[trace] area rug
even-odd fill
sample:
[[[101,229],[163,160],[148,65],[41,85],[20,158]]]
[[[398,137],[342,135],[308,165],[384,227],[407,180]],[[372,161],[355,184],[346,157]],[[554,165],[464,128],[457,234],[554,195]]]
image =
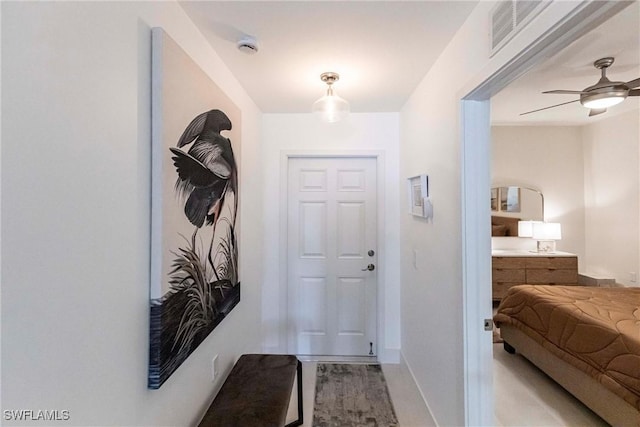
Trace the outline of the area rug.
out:
[[[397,418],[391,402],[384,376],[379,364],[323,364],[319,363],[317,369],[313,422],[312,427],[394,427],[398,426]]]

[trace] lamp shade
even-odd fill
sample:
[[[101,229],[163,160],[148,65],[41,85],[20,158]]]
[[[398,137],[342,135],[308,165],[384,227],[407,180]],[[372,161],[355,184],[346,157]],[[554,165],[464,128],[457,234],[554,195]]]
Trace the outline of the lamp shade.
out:
[[[518,237],[532,237],[533,235],[533,228],[534,224],[543,222],[539,221],[525,220],[527,221],[518,221]]]
[[[533,224],[533,231],[532,235],[533,239],[540,240],[561,240],[561,223],[546,223],[539,223]]]
[[[339,121],[345,118],[349,114],[350,108],[348,102],[334,93],[333,89],[330,85],[327,90],[327,94],[316,101],[313,105],[312,109],[313,113],[318,114],[325,121],[331,123]]]

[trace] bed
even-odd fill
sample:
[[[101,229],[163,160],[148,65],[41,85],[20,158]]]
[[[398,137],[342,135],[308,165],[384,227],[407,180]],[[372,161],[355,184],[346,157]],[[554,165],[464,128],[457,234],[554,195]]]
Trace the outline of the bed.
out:
[[[499,305],[494,321],[500,332],[506,350],[511,353],[517,351],[533,363],[606,421],[615,426],[640,426],[640,288],[607,288],[576,286],[538,285],[520,285],[510,289]]]

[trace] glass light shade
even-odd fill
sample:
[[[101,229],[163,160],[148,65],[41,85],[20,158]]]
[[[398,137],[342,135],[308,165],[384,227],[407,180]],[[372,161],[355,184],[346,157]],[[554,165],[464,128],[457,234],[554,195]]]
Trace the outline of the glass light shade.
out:
[[[350,110],[349,103],[342,98],[336,95],[330,86],[327,91],[327,94],[319,99],[313,104],[312,111],[320,116],[325,121],[331,123],[339,121],[343,119],[348,115]]]
[[[534,221],[528,220],[526,221],[518,221],[518,237],[532,237],[533,235],[533,228],[534,224],[539,223],[543,223],[540,221]]]
[[[624,98],[620,97],[610,97],[608,98],[598,99],[590,101],[586,101],[583,105],[588,108],[595,109],[599,109],[611,107],[624,101]]]
[[[614,89],[603,93],[598,93],[582,95],[581,99],[581,103],[584,107],[592,109],[601,109],[610,107],[620,103],[624,101],[627,96],[627,91],[623,89],[619,90]]]
[[[533,231],[532,235],[533,239],[538,240],[561,240],[561,223],[537,223],[533,225]]]

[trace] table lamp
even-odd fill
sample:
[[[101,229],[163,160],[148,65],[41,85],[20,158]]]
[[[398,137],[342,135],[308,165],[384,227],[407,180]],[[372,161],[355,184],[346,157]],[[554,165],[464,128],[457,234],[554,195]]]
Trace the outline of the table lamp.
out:
[[[537,240],[537,251],[541,253],[554,253],[556,250],[556,241],[561,239],[561,223],[556,223],[545,222],[543,223],[533,223],[532,238]]]

